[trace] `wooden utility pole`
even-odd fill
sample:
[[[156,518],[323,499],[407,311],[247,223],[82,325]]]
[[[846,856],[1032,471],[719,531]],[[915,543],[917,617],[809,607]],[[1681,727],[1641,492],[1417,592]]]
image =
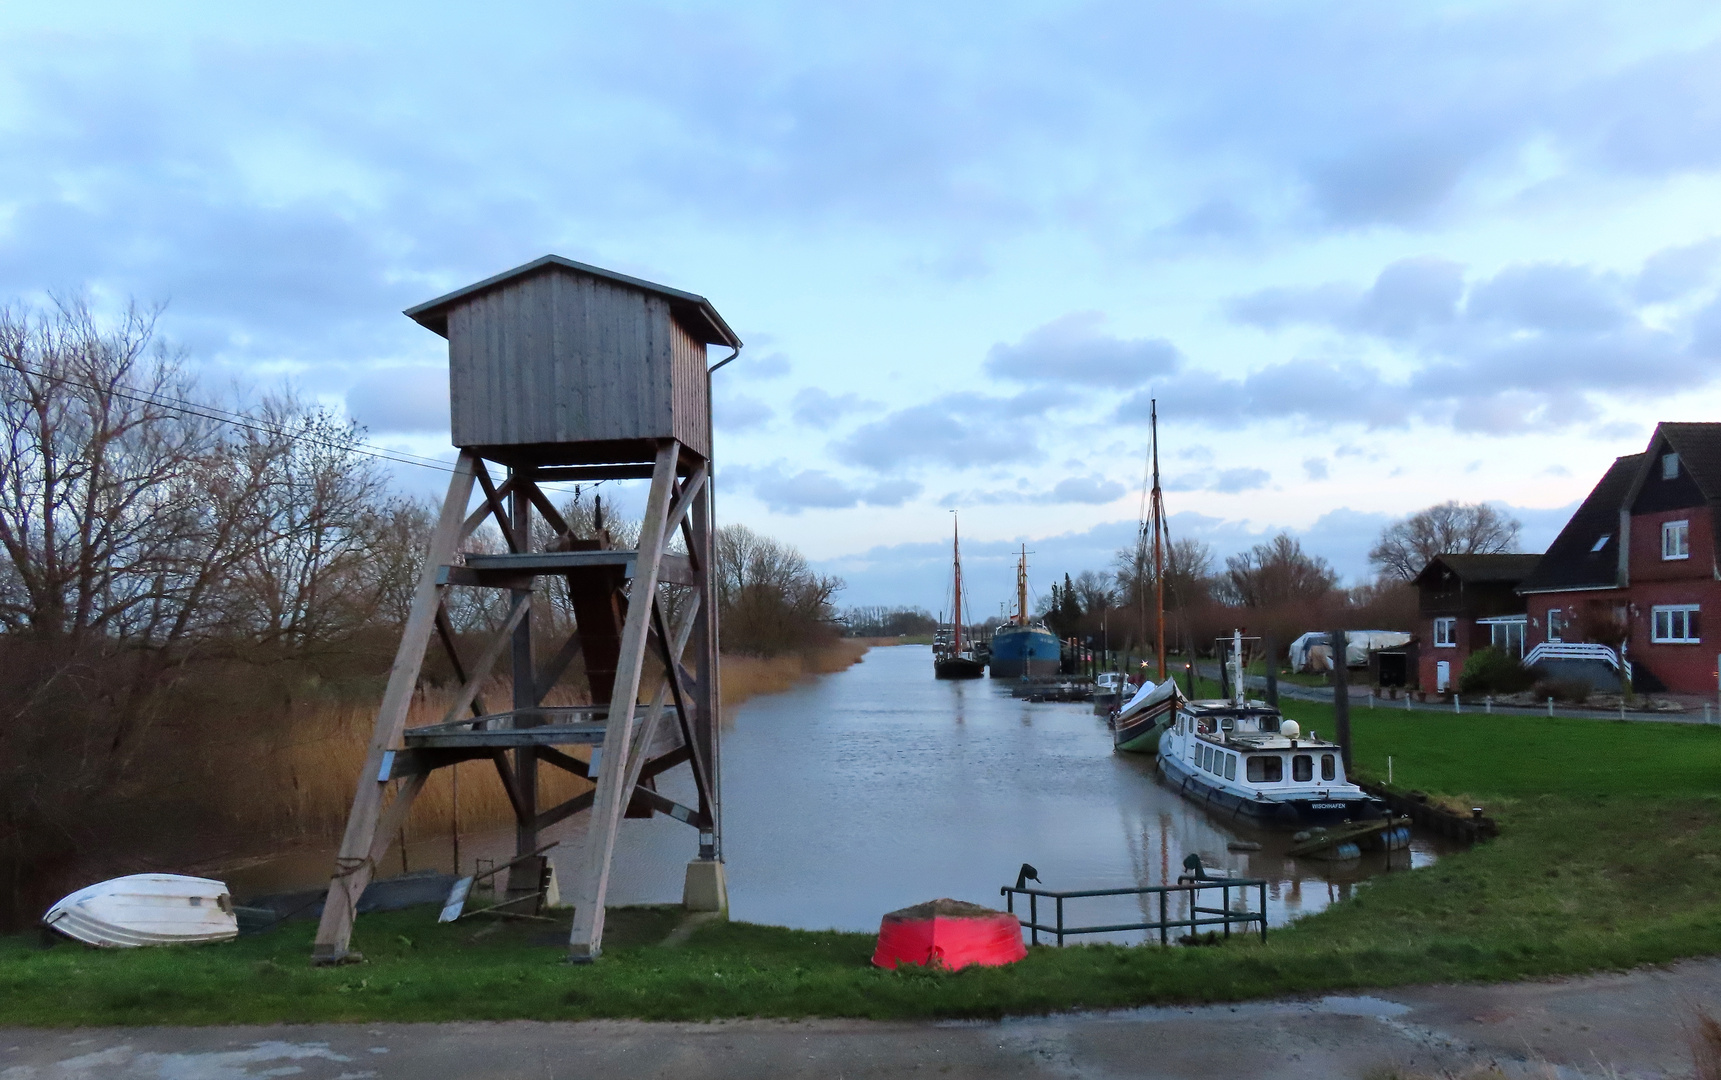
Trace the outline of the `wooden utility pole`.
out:
[[[1348,668],[1346,631],[1334,628],[1329,634],[1333,668],[1333,686],[1336,736],[1348,777],[1352,761],[1348,682]]]

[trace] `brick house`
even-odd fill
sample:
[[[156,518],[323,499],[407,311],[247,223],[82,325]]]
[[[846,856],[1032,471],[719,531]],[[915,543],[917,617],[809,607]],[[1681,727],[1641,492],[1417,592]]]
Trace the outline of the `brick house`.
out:
[[[1420,643],[1416,684],[1425,692],[1446,692],[1456,687],[1466,658],[1476,650],[1496,645],[1519,657],[1525,655],[1528,615],[1524,596],[1517,591],[1520,584],[1536,567],[1543,556],[1532,554],[1444,554],[1433,557],[1413,582],[1418,589]]]
[[[1721,510],[1721,423],[1665,423],[1658,425],[1645,452],[1617,458],[1519,589],[1526,602],[1531,645],[1574,643],[1621,636],[1637,690],[1706,694],[1715,692],[1720,635],[1703,642],[1704,612],[1721,617],[1721,560],[1717,546],[1717,517]],[[1618,649],[1621,641],[1595,641]]]

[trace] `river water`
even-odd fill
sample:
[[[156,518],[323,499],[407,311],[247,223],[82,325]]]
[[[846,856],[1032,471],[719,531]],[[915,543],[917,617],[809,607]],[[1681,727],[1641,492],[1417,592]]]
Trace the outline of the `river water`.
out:
[[[1033,864],[1047,890],[1094,889],[1175,882],[1187,855],[1199,854],[1205,866],[1268,881],[1268,913],[1273,927],[1323,908],[1371,876],[1431,863],[1441,849],[1419,836],[1408,851],[1340,863],[1285,857],[1289,836],[1212,816],[1159,782],[1152,756],[1115,753],[1105,721],[1088,704],[1023,702],[989,680],[937,681],[928,646],[873,648],[853,667],[732,708],[721,741],[724,850],[733,919],[811,929],[876,930],[882,913],[934,898],[951,897],[1002,908],[999,887],[1015,881],[1021,863]],[[696,853],[694,830],[661,815],[623,821],[608,901],[612,904],[680,902],[684,863]],[[235,895],[326,881],[328,853],[307,854],[234,877]],[[1131,897],[1069,901],[1065,916],[1072,925],[1144,921],[1141,902]],[[546,833],[561,882],[571,881],[588,815],[580,815]],[[512,831],[462,837],[462,872],[471,873],[473,857],[507,858]],[[431,841],[408,852],[414,868],[449,865],[446,842]],[[666,795],[692,802],[685,769],[658,781]],[[1262,850],[1237,854],[1227,849],[1232,840],[1255,841]],[[1141,941],[1137,932],[1107,935],[1103,940]]]

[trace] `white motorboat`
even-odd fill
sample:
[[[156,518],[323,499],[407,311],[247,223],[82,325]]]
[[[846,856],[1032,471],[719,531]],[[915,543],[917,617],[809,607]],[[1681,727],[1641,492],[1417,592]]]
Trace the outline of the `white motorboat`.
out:
[[[67,936],[90,945],[105,947],[206,943],[231,940],[238,935],[238,921],[227,887],[221,881],[173,874],[135,874],[97,883],[66,896],[48,909],[42,923]]]
[[[1187,797],[1220,811],[1288,825],[1329,825],[1386,818],[1386,805],[1347,779],[1340,745],[1301,731],[1298,725],[1264,702],[1245,700],[1242,689],[1241,640],[1235,635],[1232,686],[1238,688],[1232,700],[1187,701],[1178,710],[1175,720],[1160,738],[1158,767],[1161,773]]]

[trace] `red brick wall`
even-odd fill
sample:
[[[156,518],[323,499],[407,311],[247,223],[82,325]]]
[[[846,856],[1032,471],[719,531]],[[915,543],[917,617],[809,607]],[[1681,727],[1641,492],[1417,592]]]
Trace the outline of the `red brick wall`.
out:
[[[1634,515],[1631,522],[1629,581],[1633,584],[1674,580],[1711,580],[1715,577],[1713,531],[1710,515],[1705,508],[1691,508],[1648,514]],[[1662,527],[1665,522],[1683,520],[1689,521],[1688,542],[1689,558],[1681,560],[1663,560],[1662,555]]]
[[[1631,631],[1629,658],[1646,664],[1673,692],[1712,695],[1717,692],[1716,665],[1721,649],[1721,582],[1711,578],[1639,582],[1635,579],[1629,591],[1631,606]],[[1699,604],[1701,608],[1699,630],[1702,642],[1691,644],[1656,644],[1651,642],[1652,609],[1656,604]],[[1657,549],[1659,555],[1659,529],[1657,525]]]
[[[1486,645],[1490,638],[1485,631],[1478,637],[1478,628],[1474,621],[1460,616],[1456,620],[1454,635],[1455,647],[1436,646],[1434,618],[1426,617],[1421,620],[1418,674],[1418,689],[1432,694],[1438,686],[1437,664],[1442,661],[1451,663],[1449,689],[1456,687],[1464,662],[1475,642]]]

